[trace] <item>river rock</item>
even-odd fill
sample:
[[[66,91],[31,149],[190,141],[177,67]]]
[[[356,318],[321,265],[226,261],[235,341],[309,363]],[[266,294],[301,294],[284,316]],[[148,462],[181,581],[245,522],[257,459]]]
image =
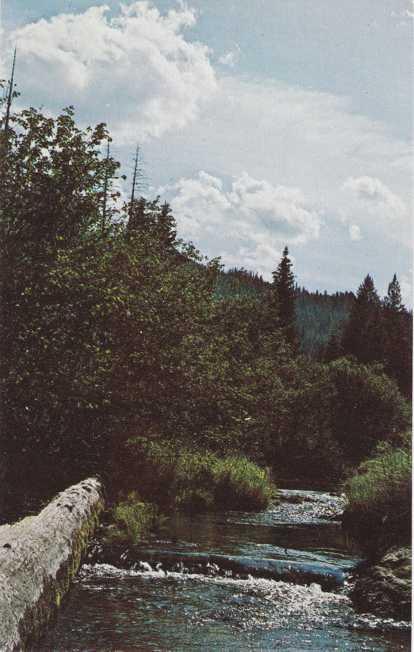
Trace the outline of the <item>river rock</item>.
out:
[[[393,547],[386,552],[375,565],[368,568],[357,580],[351,596],[355,606],[360,612],[370,612],[382,617],[410,620],[411,616],[411,547]]]
[[[4,652],[30,649],[41,637],[48,623],[53,620],[60,603],[80,565],[82,556],[97,525],[99,516],[103,508],[102,486],[96,478],[90,478],[62,492],[36,516],[27,517],[12,525],[7,524],[0,527],[0,649]]]

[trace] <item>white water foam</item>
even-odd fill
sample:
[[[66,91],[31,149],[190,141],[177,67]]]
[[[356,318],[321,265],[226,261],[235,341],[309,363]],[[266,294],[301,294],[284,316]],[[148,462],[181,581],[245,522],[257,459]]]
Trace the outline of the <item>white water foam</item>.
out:
[[[197,583],[225,589],[230,599],[222,609],[227,618],[232,617],[248,624],[249,628],[258,627],[267,629],[285,627],[295,621],[295,626],[305,630],[330,626],[348,627],[357,630],[410,630],[410,623],[391,619],[383,619],[370,614],[356,615],[345,589],[339,592],[323,591],[320,585],[316,583],[304,586],[282,581],[250,577],[242,579],[216,574],[220,569],[212,569],[212,575],[193,574],[183,567],[178,571],[164,571],[160,563],[154,568],[147,561],[139,563],[135,569],[122,569],[109,564],[83,565],[79,575],[79,581],[89,584],[89,580],[95,581],[100,578],[116,578],[120,579],[139,578],[180,583]]]

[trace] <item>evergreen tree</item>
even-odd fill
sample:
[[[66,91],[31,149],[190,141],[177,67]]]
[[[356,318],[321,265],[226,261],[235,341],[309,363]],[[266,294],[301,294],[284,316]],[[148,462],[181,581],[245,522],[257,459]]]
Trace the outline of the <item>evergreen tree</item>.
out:
[[[127,232],[129,233],[136,232],[143,228],[147,221],[147,202],[145,198],[141,196],[139,199],[134,199],[130,201],[128,213]]]
[[[297,344],[295,305],[295,279],[292,270],[292,263],[289,257],[287,245],[284,249],[282,258],[277,269],[273,274],[273,294],[276,300],[278,308],[278,325],[283,331],[289,343],[296,348]]]
[[[383,329],[381,303],[374,284],[373,278],[368,274],[358,289],[357,295],[348,321],[345,327],[342,342],[344,353],[354,355],[360,362],[367,363],[383,360]]]
[[[166,202],[164,202],[160,209],[157,221],[157,229],[161,244],[167,249],[171,249],[176,241],[176,225],[175,218],[173,217],[170,205]]]
[[[402,303],[401,291],[400,286],[396,274],[394,274],[393,278],[388,287],[388,291],[387,295],[384,300],[384,306],[390,311],[394,313],[399,313],[405,310],[404,306]]]
[[[402,391],[407,395],[411,395],[412,375],[412,317],[405,308],[402,302],[400,285],[395,274],[388,287],[387,295],[384,299],[384,349],[385,367],[388,374],[396,379]]]

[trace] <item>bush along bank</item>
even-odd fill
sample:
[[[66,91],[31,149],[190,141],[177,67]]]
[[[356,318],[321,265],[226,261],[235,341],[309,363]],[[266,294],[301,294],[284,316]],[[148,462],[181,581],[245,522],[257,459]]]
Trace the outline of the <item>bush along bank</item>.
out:
[[[378,448],[375,456],[362,464],[346,484],[346,491],[349,503],[343,518],[343,525],[367,552],[369,563],[356,580],[352,595],[355,606],[361,611],[370,611],[384,617],[410,619],[411,607],[411,481],[412,456],[410,445],[410,434],[401,438],[401,445],[396,448],[384,444]]]
[[[151,441],[144,438],[133,438],[128,444],[130,464],[127,473],[123,477],[122,489],[118,478],[118,501],[106,512],[98,534],[88,553],[88,561],[92,563],[108,563],[123,567],[127,562],[128,552],[141,543],[152,539],[160,530],[170,514],[177,510],[192,513],[229,510],[258,511],[267,507],[271,500],[277,500],[277,490],[267,470],[261,468],[244,456],[219,456],[212,453],[187,450],[181,451],[170,443]]]
[[[181,449],[170,442],[136,437],[129,440],[126,451],[129,460],[128,467],[123,462],[118,467],[128,471],[121,476],[114,479],[114,483],[120,492],[125,494],[138,488],[143,500],[151,501],[155,500],[160,510],[168,513],[176,508],[187,511],[218,511],[231,509],[249,511],[254,511],[266,508],[272,499],[277,497],[277,491],[268,471],[260,467],[243,455],[220,455],[207,451]]]

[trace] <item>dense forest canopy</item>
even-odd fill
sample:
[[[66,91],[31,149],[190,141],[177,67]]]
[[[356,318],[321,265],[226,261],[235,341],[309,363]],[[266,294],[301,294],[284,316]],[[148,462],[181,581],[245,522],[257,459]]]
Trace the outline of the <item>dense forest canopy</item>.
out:
[[[222,454],[238,452],[271,469],[276,476],[297,475],[335,479],[372,452],[380,441],[397,442],[409,423],[410,359],[411,314],[402,306],[397,278],[393,278],[385,301],[380,301],[370,276],[364,280],[355,298],[351,292],[333,295],[310,293],[297,286],[287,247],[280,261],[275,253],[275,271],[272,284],[245,270],[222,271],[218,260],[206,261],[192,245],[178,240],[175,219],[168,204],[140,196],[133,181],[130,199],[122,206],[114,183],[120,167],[110,154],[110,136],[104,124],[83,130],[77,126],[71,107],[53,119],[34,109],[5,113],[1,126],[0,196],[1,300],[0,341],[1,473],[10,505],[21,506],[36,494],[45,495],[93,472],[103,474],[111,488],[129,490],[143,474],[146,451],[191,450]]]

